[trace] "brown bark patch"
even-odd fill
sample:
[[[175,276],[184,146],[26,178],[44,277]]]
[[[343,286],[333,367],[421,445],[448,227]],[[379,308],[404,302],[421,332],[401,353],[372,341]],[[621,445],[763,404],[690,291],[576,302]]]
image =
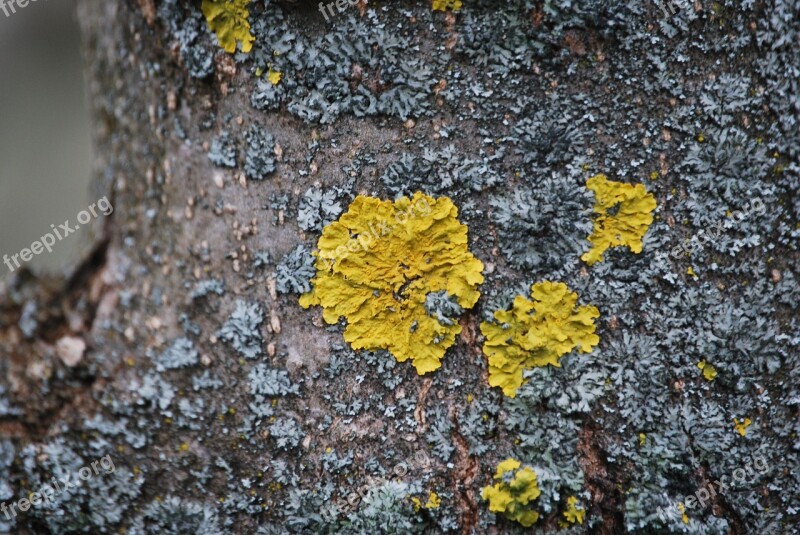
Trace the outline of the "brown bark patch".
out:
[[[469,448],[466,439],[461,435],[455,411],[451,411],[451,417],[453,421],[453,429],[452,433],[453,441],[456,450],[455,490],[457,508],[460,513],[461,534],[470,535],[477,524],[479,519],[479,510],[475,490],[472,485],[479,472],[479,463],[477,459],[469,454]]]
[[[602,520],[601,524],[595,527],[591,532],[600,535],[614,535],[624,532],[622,509],[622,498],[615,481],[610,476],[604,453],[601,449],[598,441],[597,430],[586,424],[580,431],[577,445],[578,461],[584,473],[585,484],[592,497],[594,514],[598,514]]]

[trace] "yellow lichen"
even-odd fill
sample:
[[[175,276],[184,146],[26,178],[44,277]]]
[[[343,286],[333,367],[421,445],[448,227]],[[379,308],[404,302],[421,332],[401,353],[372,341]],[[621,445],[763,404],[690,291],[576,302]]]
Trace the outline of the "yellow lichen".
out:
[[[330,324],[336,324],[342,316],[348,320],[343,338],[355,349],[388,349],[400,363],[410,358],[419,375],[438,369],[442,358],[462,329],[458,322],[429,315],[425,305],[429,294],[442,292],[464,309],[471,308],[479,298],[478,285],[483,282],[483,264],[468,251],[467,226],[457,221],[458,210],[448,197],[433,198],[418,192],[411,199],[403,197],[394,202],[363,196],[357,196],[346,213],[323,229],[315,254],[317,272],[311,292],[301,296],[300,303],[305,309],[315,304],[323,307],[323,319]]]
[[[428,498],[427,502],[423,505],[420,499],[416,497],[412,497],[411,500],[414,505],[415,511],[418,511],[423,508],[428,509],[437,509],[441,504],[441,499],[435,492],[431,491]]]
[[[515,397],[517,389],[523,384],[523,369],[551,365],[559,367],[559,358],[577,348],[588,354],[599,342],[594,321],[599,315],[598,309],[590,305],[577,306],[578,295],[570,290],[565,283],[544,281],[531,286],[532,301],[520,295],[515,298],[511,310],[499,310],[494,313],[494,322],[483,322],[480,327],[486,339],[482,350],[488,357],[490,386],[500,386],[506,396]]]
[[[563,513],[564,517],[566,518],[569,523],[577,523],[582,524],[586,513],[584,509],[575,507],[578,503],[577,497],[572,496],[567,499],[567,509]]]
[[[424,506],[427,509],[435,509],[440,507],[441,503],[441,499],[435,492],[431,491],[428,500]]]
[[[743,437],[746,435],[746,429],[750,426],[752,422],[749,418],[745,418],[740,422],[735,418],[733,419],[736,431]]]
[[[697,364],[697,366],[703,373],[704,378],[708,381],[712,381],[717,375],[716,369],[709,362],[708,364],[704,359]]]
[[[459,11],[463,5],[461,0],[433,0],[432,7],[433,10],[444,11],[450,9],[454,11]]]
[[[251,0],[202,0],[201,8],[210,28],[217,36],[220,45],[227,53],[235,53],[237,46],[237,42],[241,42],[241,50],[246,53],[250,51],[255,38],[250,32],[250,25],[248,21],[249,13],[247,6]]]
[[[519,523],[525,527],[531,527],[538,519],[539,513],[526,507],[533,501],[538,498],[541,493],[537,483],[537,476],[534,470],[528,466],[520,468],[521,463],[512,457],[498,464],[494,478],[498,482],[491,486],[483,487],[481,497],[488,501],[490,511],[497,513],[503,513],[506,517]],[[512,473],[513,477],[505,476],[506,473]]]
[[[607,180],[606,175],[597,175],[587,180],[586,187],[595,193],[596,201],[593,233],[588,238],[593,247],[580,258],[590,265],[602,260],[604,252],[612,247],[627,246],[634,254],[642,251],[642,239],[653,219],[652,213],[656,206],[655,199],[642,184],[629,184]]]
[[[283,75],[281,72],[275,71],[273,71],[270,67],[267,77],[269,81],[273,86],[277,86],[278,84],[281,80]]]
[[[681,519],[683,523],[688,525],[689,523],[689,518],[685,511],[685,505],[681,502],[680,501],[677,505],[679,510],[681,513]]]

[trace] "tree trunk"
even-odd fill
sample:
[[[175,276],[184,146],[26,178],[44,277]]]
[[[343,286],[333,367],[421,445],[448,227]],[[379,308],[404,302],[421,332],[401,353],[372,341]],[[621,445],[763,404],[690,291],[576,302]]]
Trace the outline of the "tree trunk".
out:
[[[182,0],[84,1],[79,5],[97,153],[95,193],[114,204],[93,252],[67,281],[17,274],[0,287],[0,500],[19,506],[13,515],[0,514],[0,533],[525,533],[791,533],[798,528],[798,375],[800,368],[798,246],[800,3],[596,5],[592,2],[489,1],[407,2],[366,3],[255,2],[249,5],[250,29],[237,25],[240,51],[227,53],[203,15],[201,3]],[[531,297],[531,284],[562,281],[578,295],[580,315],[595,305],[598,342],[576,349],[594,334],[553,315],[550,335],[572,343],[550,366],[531,366],[514,397],[491,384],[485,342],[492,327],[511,322],[494,314]],[[419,192],[413,220],[348,238],[355,248],[335,259],[378,286],[402,272],[385,306],[354,335],[362,309],[328,319],[358,295],[354,276],[340,277],[326,291],[313,253],[359,195],[376,199],[373,208]],[[643,184],[657,205],[639,254],[635,246],[610,248],[598,264],[582,260],[599,220],[587,178],[602,174],[615,181]],[[500,462],[517,459],[519,489],[499,511],[490,511],[488,486],[507,493],[510,477],[492,479]],[[448,230],[427,241],[421,237],[447,197],[459,211],[443,217]],[[439,368],[419,374],[428,350],[446,349]],[[551,358],[552,347],[530,335],[529,358]],[[370,272],[356,264],[371,254],[393,261]],[[421,343],[425,324],[441,330],[446,342]],[[426,265],[446,263],[440,287]],[[423,311],[408,327],[397,310]],[[748,475],[728,489],[716,482],[734,479],[739,468]],[[525,510],[539,513],[533,528],[525,528]],[[536,473],[536,482],[521,484],[526,465]],[[458,245],[459,223],[467,226],[468,244]],[[365,211],[359,216],[378,223],[381,214]],[[67,473],[82,486],[65,490]],[[668,254],[689,239],[688,253]],[[408,304],[422,286],[424,303]],[[27,511],[17,502],[41,498]],[[724,220],[714,240],[705,233]],[[462,296],[478,290],[477,304]]]

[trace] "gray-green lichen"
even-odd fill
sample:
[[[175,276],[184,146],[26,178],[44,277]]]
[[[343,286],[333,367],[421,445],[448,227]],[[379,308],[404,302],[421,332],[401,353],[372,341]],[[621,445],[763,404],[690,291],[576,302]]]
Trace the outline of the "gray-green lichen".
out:
[[[305,293],[311,290],[311,286],[310,281],[315,275],[314,259],[308,247],[303,244],[301,244],[285,255],[278,265],[276,271],[276,276],[277,290],[281,293]]]
[[[275,148],[274,138],[260,126],[254,123],[248,132],[246,137],[247,147],[245,154],[244,170],[248,178],[256,180],[262,180],[275,171],[276,163],[274,152]]]
[[[240,355],[248,359],[255,359],[261,354],[263,340],[260,328],[264,320],[264,311],[260,304],[237,299],[235,307],[228,320],[217,333],[220,339],[228,343]]]
[[[213,138],[208,154],[209,160],[214,164],[221,167],[227,167],[232,168],[237,166],[237,150],[233,140],[229,136],[228,132],[224,131],[217,137]]]
[[[800,197],[799,2],[701,2],[667,15],[654,3],[605,4],[591,1],[467,0],[458,14],[433,12],[427,3],[394,2],[336,13],[328,24],[315,10],[272,1],[250,3],[253,53],[224,56],[194,4],[165,0],[151,29],[137,14],[136,33],[107,53],[118,56],[126,82],[148,76],[156,89],[143,102],[118,97],[127,85],[116,79],[110,97],[97,96],[102,115],[132,126],[157,121],[147,166],[127,153],[110,163],[106,174],[133,209],[114,235],[115,281],[137,281],[119,294],[119,305],[91,323],[93,338],[84,368],[69,370],[45,360],[41,391],[47,395],[97,376],[93,418],[50,426],[59,439],[41,434],[0,440],[0,499],[17,498],[56,471],[119,451],[118,479],[98,478],[91,488],[9,523],[0,516],[0,533],[25,528],[64,532],[431,533],[528,532],[489,510],[479,496],[498,462],[511,456],[534,468],[542,494],[536,501],[541,525],[560,533],[792,533],[800,523],[800,474],[790,468],[800,463],[800,338],[798,264]],[[296,294],[307,292],[315,272],[311,247],[323,227],[341,216],[357,193],[390,199],[417,191],[453,198],[469,231],[470,249],[486,264],[481,300],[473,311],[462,311],[444,292],[427,295],[425,310],[441,322],[459,322],[463,331],[435,374],[421,378],[384,351],[355,351],[342,339],[343,324],[324,326],[319,317],[296,306]],[[568,354],[559,367],[531,369],[513,401],[487,385],[478,324],[544,279],[561,280],[600,310],[598,348],[590,354]],[[588,246],[593,197],[583,184],[596,173],[647,187],[659,204],[639,255],[618,247],[591,268],[579,259]],[[771,469],[676,517],[657,514],[748,463],[758,455]],[[43,329],[45,309],[11,284],[7,299],[22,311],[8,324],[27,340]],[[0,383],[0,418],[16,419],[25,405],[10,384]],[[561,528],[566,500],[573,495],[586,510],[586,522]],[[718,375],[709,382],[696,365],[702,360],[713,365]],[[187,157],[205,163],[206,174],[181,167]],[[160,58],[129,66],[132,50]],[[158,56],[149,47],[173,42],[175,52]],[[170,295],[168,280],[178,280],[188,297]],[[179,95],[175,108],[160,104],[171,90]],[[216,186],[212,172],[236,176]],[[745,418],[752,420],[743,436],[734,426]],[[423,507],[433,490],[442,505]],[[283,74],[275,85],[266,73]]]

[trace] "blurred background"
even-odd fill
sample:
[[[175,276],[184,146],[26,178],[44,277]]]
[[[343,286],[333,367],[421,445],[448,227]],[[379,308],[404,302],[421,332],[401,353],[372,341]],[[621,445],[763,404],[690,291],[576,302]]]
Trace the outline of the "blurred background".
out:
[[[0,9],[0,256],[16,254],[56,226],[69,219],[71,226],[75,226],[77,214],[96,201],[89,196],[91,154],[88,107],[84,83],[78,26],[74,14],[74,0],[43,1],[39,0],[6,16]],[[56,243],[51,254],[45,251],[27,264],[36,271],[59,271],[78,260],[86,252],[89,241],[87,227]],[[0,262],[0,279],[9,277],[10,270]]]

